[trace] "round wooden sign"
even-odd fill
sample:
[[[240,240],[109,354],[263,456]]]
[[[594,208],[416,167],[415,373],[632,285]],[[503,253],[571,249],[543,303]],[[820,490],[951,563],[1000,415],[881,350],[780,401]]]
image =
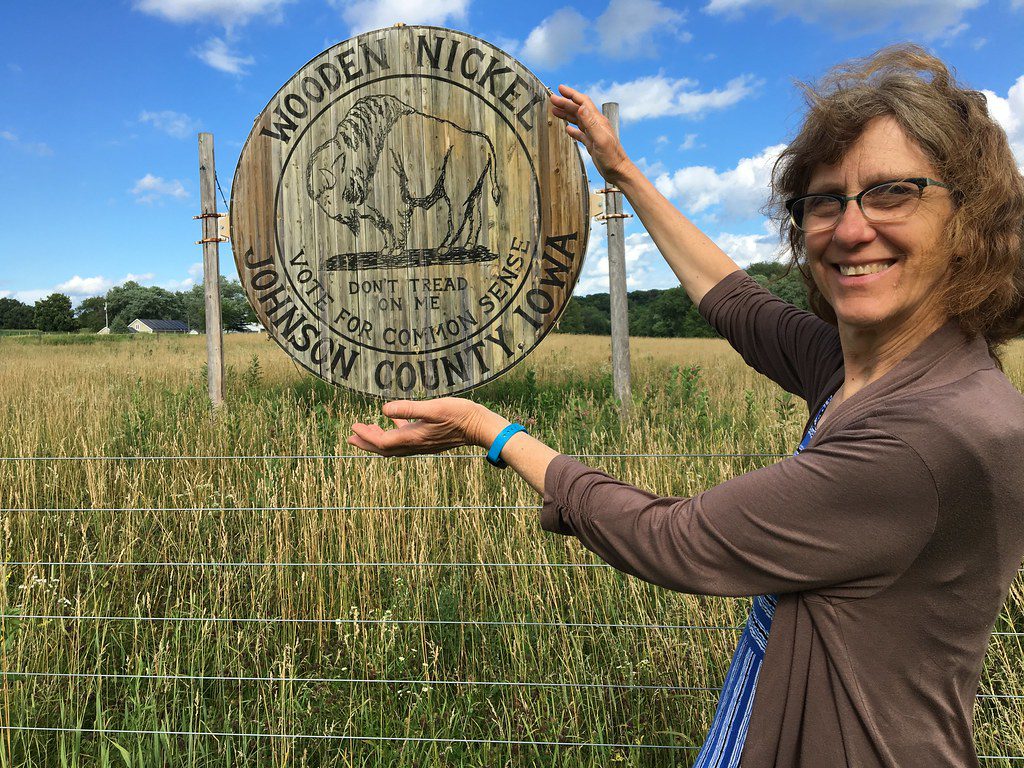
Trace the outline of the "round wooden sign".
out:
[[[496,378],[524,358],[548,332],[569,300],[587,250],[589,193],[579,149],[548,111],[547,88],[518,61],[483,40],[444,28],[401,26],[369,32],[335,46],[310,61],[278,92],[257,119],[242,152],[232,185],[231,238],[239,275],[255,311],[270,334],[299,364],[331,383],[386,397],[431,397],[459,393]]]

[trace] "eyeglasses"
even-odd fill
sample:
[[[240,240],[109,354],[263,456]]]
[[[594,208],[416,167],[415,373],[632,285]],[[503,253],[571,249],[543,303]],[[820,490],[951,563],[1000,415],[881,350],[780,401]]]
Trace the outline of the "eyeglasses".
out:
[[[928,178],[910,178],[882,182],[851,196],[821,193],[805,195],[788,200],[785,204],[794,226],[806,233],[827,230],[837,226],[849,202],[855,200],[864,216],[870,222],[881,223],[899,220],[910,216],[917,210],[925,187],[934,186],[951,189],[950,185]]]

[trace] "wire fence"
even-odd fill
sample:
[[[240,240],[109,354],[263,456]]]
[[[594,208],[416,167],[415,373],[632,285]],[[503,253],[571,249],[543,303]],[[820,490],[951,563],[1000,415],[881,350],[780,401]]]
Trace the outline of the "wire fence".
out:
[[[147,672],[59,672],[0,668],[0,680],[5,691],[11,680],[85,680],[148,681],[202,683],[255,683],[301,685],[425,686],[430,687],[664,692],[713,696],[722,690],[719,686],[537,680],[457,679],[423,677],[330,677],[275,675],[212,675]],[[397,626],[490,627],[578,630],[587,629],[644,631],[739,632],[743,626],[728,624],[557,621],[403,618],[264,616],[172,615],[112,615],[69,613],[22,613],[0,616],[0,628],[5,621],[64,622],[126,622],[155,624]],[[379,735],[338,733],[293,733],[264,731],[160,730],[30,724],[0,724],[0,732],[15,732],[107,736],[139,736],[337,742],[487,745],[515,747],[699,751],[699,745],[603,741]],[[514,569],[611,569],[608,564],[596,562],[490,561],[411,561],[81,560],[5,560],[0,560],[0,569],[25,568],[117,569],[122,568],[176,569],[352,569],[505,568]],[[440,505],[224,506],[133,507],[70,506],[66,507],[4,507],[0,514],[138,513],[429,511],[539,511],[540,505]],[[256,455],[126,456],[0,456],[0,462],[305,461],[370,460],[384,458],[371,454],[264,454]],[[719,459],[757,458],[770,459],[787,457],[788,453],[692,452],[633,454],[605,453],[571,454],[578,459],[662,458]],[[979,693],[979,701],[1024,702],[1024,693]],[[981,754],[979,761],[1024,762],[1024,755]],[[419,459],[481,459],[477,452],[413,457]],[[995,631],[993,637],[1024,637],[1024,631]]]

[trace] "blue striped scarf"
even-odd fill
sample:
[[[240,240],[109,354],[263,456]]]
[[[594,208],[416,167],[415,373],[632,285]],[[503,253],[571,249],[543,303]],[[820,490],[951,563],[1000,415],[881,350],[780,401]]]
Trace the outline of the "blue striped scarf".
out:
[[[754,597],[748,619],[727,673],[711,728],[693,768],[734,768],[738,766],[747,734],[757,680],[763,660],[777,600],[775,594]],[[831,400],[831,395],[822,406],[809,427],[794,455],[801,453],[813,437],[820,419]]]

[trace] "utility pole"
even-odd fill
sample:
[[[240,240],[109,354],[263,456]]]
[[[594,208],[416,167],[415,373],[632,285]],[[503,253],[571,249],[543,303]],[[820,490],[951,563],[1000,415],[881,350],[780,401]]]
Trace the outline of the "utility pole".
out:
[[[622,192],[607,182],[604,190],[606,203],[604,217],[607,228],[611,322],[611,341],[613,388],[620,407],[620,420],[624,423],[629,420],[632,401],[628,320],[627,287],[625,263],[624,220],[630,215],[623,213]],[[602,112],[611,124],[613,135],[619,139],[619,104],[614,102],[602,103]]]
[[[196,242],[203,245],[208,390],[211,404],[215,409],[224,404],[224,380],[223,344],[219,276],[219,244],[223,239],[219,236],[216,188],[213,137],[212,133],[199,133],[199,168],[202,213],[195,217],[202,220],[202,239]]]

